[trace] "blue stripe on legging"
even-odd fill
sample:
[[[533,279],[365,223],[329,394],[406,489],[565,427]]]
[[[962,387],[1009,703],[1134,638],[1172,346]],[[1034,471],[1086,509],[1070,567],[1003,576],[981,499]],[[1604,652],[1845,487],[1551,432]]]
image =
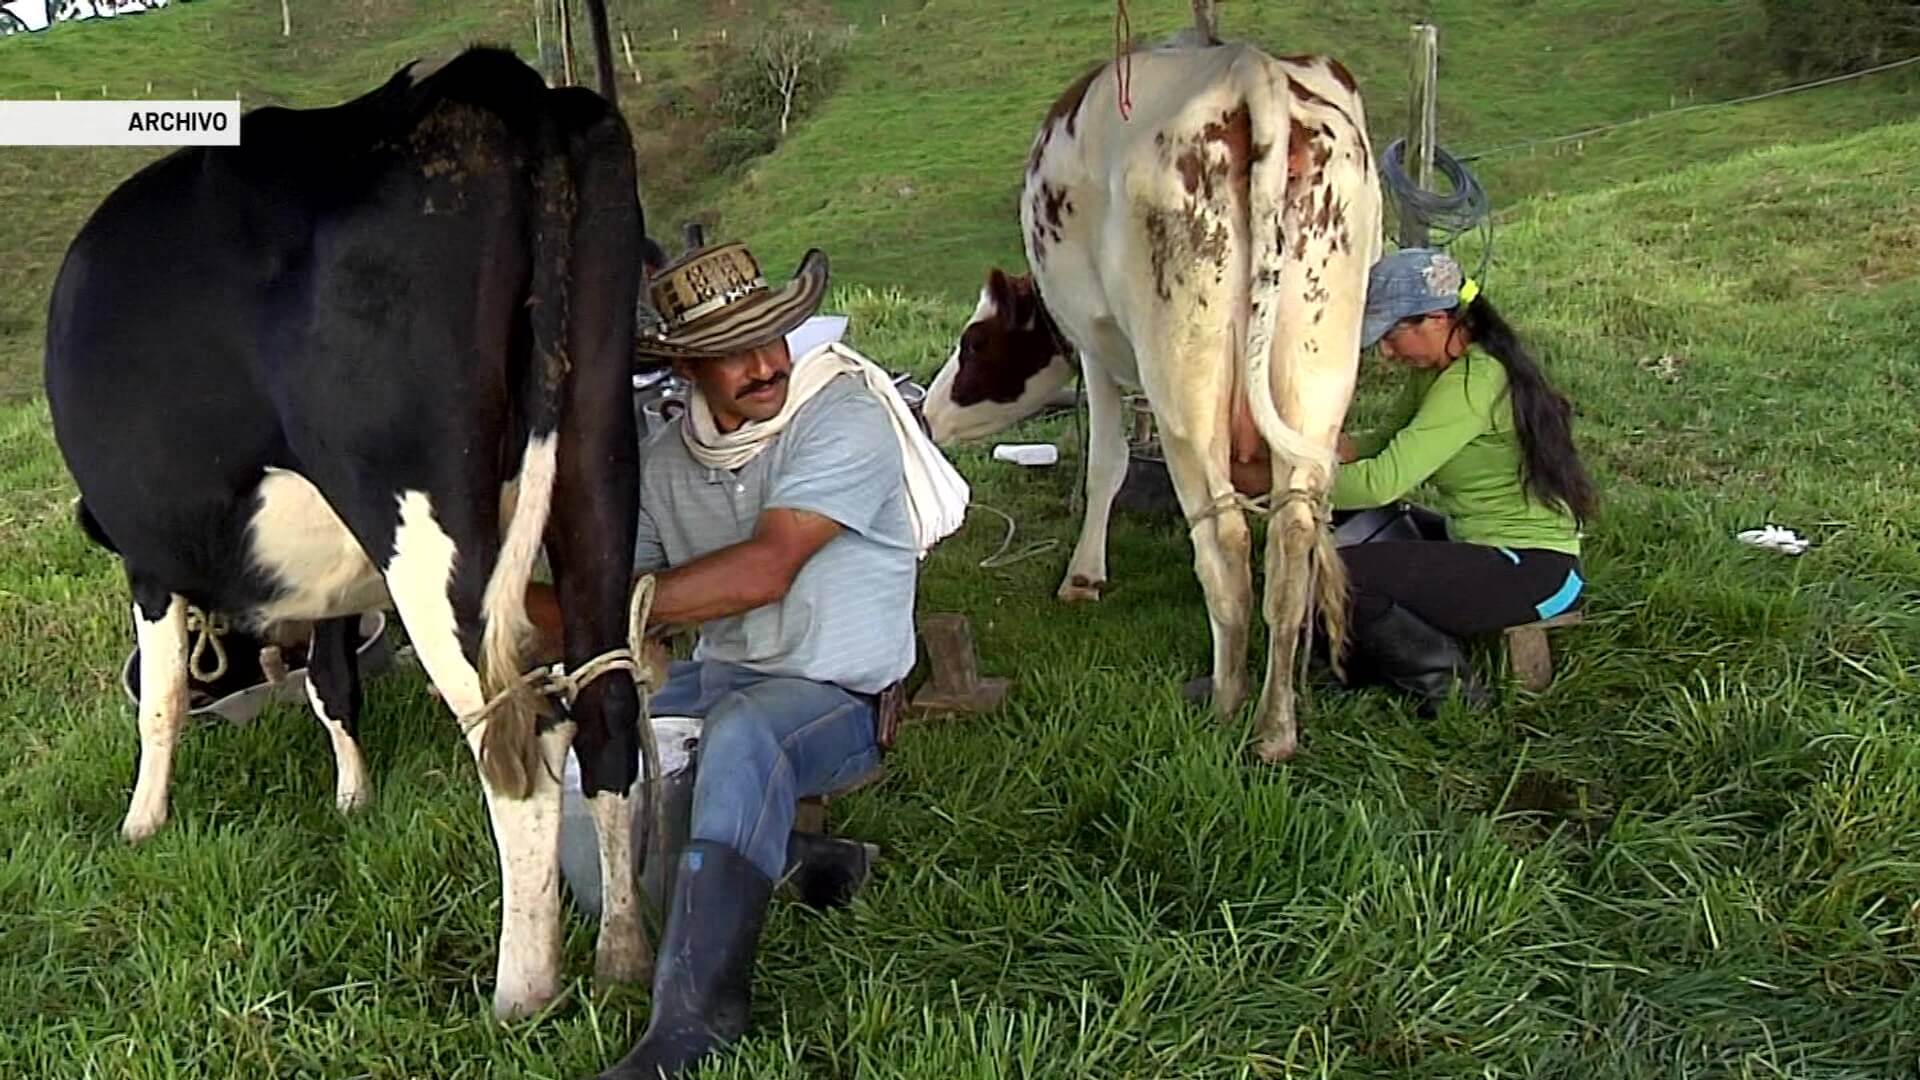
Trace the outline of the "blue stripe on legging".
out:
[[[1516,565],[1520,564],[1521,560],[1520,556],[1515,552],[1509,548],[1503,546],[1497,548],[1501,553],[1508,557],[1510,561]]]
[[[1567,610],[1579,596],[1583,582],[1577,570],[1570,570],[1564,583],[1556,593],[1535,605],[1541,619],[1551,618]]]

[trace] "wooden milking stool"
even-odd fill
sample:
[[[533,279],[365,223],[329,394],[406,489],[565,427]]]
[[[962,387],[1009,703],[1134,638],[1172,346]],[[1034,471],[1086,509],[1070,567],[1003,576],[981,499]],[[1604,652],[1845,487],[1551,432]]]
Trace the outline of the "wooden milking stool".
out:
[[[919,619],[931,671],[927,682],[909,703],[912,712],[920,715],[943,712],[974,713],[997,708],[1010,690],[1012,680],[1002,677],[982,677],[978,672],[977,656],[967,616],[959,613],[930,613]],[[879,779],[884,771],[877,771],[838,791],[822,796],[804,798],[798,801],[794,828],[801,832],[824,834],[828,802]]]
[[[957,613],[932,613],[921,617],[920,628],[925,639],[931,673],[927,682],[912,699],[911,706],[916,713],[953,712],[984,712],[998,707],[1010,689],[1011,680],[1001,677],[983,677],[979,675],[975,648],[967,616]]]
[[[1570,611],[1551,618],[1508,628],[1502,634],[1510,669],[1524,688],[1535,693],[1543,691],[1551,684],[1554,672],[1550,645],[1547,636],[1548,630],[1579,625],[1584,619],[1578,611]]]

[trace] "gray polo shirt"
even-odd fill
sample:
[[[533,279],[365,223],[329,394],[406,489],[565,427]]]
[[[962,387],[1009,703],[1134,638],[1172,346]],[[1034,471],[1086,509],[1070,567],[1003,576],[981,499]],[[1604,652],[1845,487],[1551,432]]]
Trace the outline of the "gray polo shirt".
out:
[[[703,624],[694,658],[733,662],[772,674],[834,683],[855,692],[874,693],[906,675],[915,661],[913,614],[918,562],[907,506],[901,450],[885,407],[855,375],[838,376],[799,409],[783,432],[737,473],[700,465],[685,446],[677,420],[642,444],[636,572],[647,572],[678,565],[750,538],[762,510],[774,507],[806,510],[835,519],[843,529],[801,568],[785,598],[772,604]]]

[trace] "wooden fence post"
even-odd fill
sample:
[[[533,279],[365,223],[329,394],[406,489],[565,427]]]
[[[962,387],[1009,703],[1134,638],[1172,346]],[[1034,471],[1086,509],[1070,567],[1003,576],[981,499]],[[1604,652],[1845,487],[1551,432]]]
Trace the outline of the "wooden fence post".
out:
[[[1217,24],[1214,9],[1214,0],[1192,0],[1195,27],[1204,41],[1217,40]]]
[[[559,42],[562,71],[562,85],[570,86],[575,85],[572,25],[572,0],[557,0],[557,34]]]
[[[1415,188],[1427,191],[1433,190],[1433,151],[1437,141],[1437,27],[1425,22],[1412,26],[1409,78],[1408,134],[1403,149],[1402,164]],[[1428,229],[1401,206],[1398,238],[1402,247],[1425,247],[1429,239]]]

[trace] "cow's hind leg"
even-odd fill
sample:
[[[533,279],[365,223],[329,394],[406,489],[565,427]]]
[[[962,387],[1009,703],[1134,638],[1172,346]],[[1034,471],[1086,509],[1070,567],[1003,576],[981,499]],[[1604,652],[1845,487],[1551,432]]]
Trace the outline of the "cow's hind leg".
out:
[[[335,805],[343,812],[352,812],[364,806],[371,796],[368,774],[356,732],[363,699],[357,668],[358,616],[322,620],[314,625],[309,653],[306,690],[311,707],[331,739],[336,765]]]
[[[543,725],[536,736],[541,767],[531,770],[528,795],[517,799],[498,790],[483,768],[480,773],[500,864],[502,907],[494,1002],[496,1016],[504,1021],[531,1015],[553,999],[558,991],[561,953],[558,854],[561,794],[559,781],[573,732],[571,723]],[[484,562],[482,552],[462,552],[436,518],[434,505],[423,493],[410,491],[404,495],[391,558],[385,570],[389,591],[425,671],[457,717],[473,717],[485,704],[480,677],[464,642],[475,640],[480,606],[479,583],[455,570],[460,561]],[[482,720],[465,731],[466,743],[478,762],[488,722]],[[461,536],[484,537],[488,530],[472,520],[454,525]]]
[[[135,577],[132,582],[133,614],[140,657],[138,721],[140,748],[134,790],[122,829],[124,839],[139,842],[157,831],[167,821],[169,786],[175,745],[188,717],[188,675],[187,602],[183,597]]]
[[[1248,688],[1246,666],[1251,613],[1251,534],[1246,516],[1234,500],[1229,467],[1229,413],[1231,394],[1231,369],[1218,341],[1210,339],[1204,328],[1188,324],[1185,331],[1156,336],[1152,353],[1142,349],[1142,377],[1154,411],[1169,475],[1190,528],[1195,573],[1203,592],[1209,616],[1213,649],[1211,686],[1214,709],[1223,720],[1233,718],[1245,700]]]
[[[638,437],[629,392],[632,321],[640,274],[631,253],[640,245],[641,223],[634,197],[633,154],[622,123],[596,99],[575,98],[581,109],[573,151],[581,166],[580,209],[575,232],[570,350],[575,362],[567,389],[566,424],[559,428],[557,469],[547,544],[561,613],[567,670],[578,671],[594,657],[626,644],[638,507]],[[631,676],[618,669],[587,684],[572,706],[583,793],[595,823],[599,846],[602,890],[595,971],[601,982],[645,982],[652,977],[654,963],[640,911],[632,842],[641,740],[652,734],[639,728],[640,702]]]
[[[1057,596],[1064,601],[1097,601],[1107,580],[1108,531],[1112,505],[1124,480],[1129,458],[1122,413],[1121,390],[1095,356],[1085,355],[1082,362],[1082,379],[1087,393],[1089,420],[1086,501],[1081,532]]]

